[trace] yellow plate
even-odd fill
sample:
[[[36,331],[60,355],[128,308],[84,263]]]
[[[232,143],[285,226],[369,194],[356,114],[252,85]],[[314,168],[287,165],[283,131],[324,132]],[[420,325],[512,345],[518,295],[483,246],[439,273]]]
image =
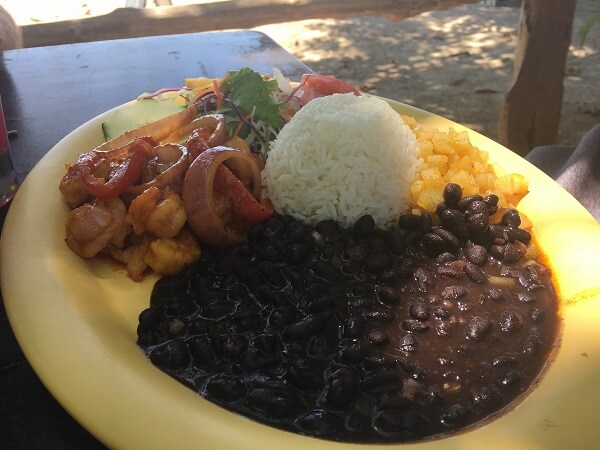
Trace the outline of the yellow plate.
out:
[[[65,172],[64,163],[102,142],[101,123],[105,114],[86,123],[59,142],[38,164],[24,182],[12,204],[4,228],[1,243],[1,285],[7,312],[17,338],[33,368],[58,401],[85,427],[110,447],[126,449],[242,449],[285,450],[361,448],[382,448],[375,445],[353,446],[310,438],[270,428],[229,412],[203,399],[153,366],[136,345],[137,315],[147,307],[153,278],[137,284],[102,261],[84,261],[73,254],[64,243],[64,226],[68,210],[58,191],[58,183]],[[474,144],[489,152],[492,159],[511,172],[519,172],[529,177],[531,193],[522,201],[521,208],[533,221],[539,242],[550,258],[563,303],[564,331],[562,346],[555,361],[537,388],[511,412],[485,426],[451,437],[414,445],[385,446],[402,449],[540,449],[597,448],[600,437],[596,416],[600,402],[600,267],[600,226],[586,210],[547,176],[505,148],[474,132],[469,132]],[[397,110],[431,126],[463,130],[460,125],[403,104],[392,103]]]

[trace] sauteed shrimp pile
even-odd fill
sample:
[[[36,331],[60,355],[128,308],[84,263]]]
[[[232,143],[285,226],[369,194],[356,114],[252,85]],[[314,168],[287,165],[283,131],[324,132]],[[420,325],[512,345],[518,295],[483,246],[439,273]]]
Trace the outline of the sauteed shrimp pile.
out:
[[[71,210],[66,223],[66,243],[73,252],[86,259],[105,254],[126,266],[129,276],[138,282],[150,270],[162,275],[175,273],[198,259],[201,253],[200,242],[217,247],[229,246],[241,242],[250,226],[268,218],[274,213],[263,193],[260,176],[269,142],[289,118],[304,104],[314,98],[334,93],[359,92],[350,85],[334,78],[309,74],[303,76],[299,89],[284,92],[273,78],[264,77],[249,69],[243,69],[219,79],[191,79],[184,90],[161,91],[143,97],[160,98],[165,96],[185,100],[185,108],[162,119],[124,133],[79,156],[75,164],[66,164],[67,172],[59,184],[60,191]]]

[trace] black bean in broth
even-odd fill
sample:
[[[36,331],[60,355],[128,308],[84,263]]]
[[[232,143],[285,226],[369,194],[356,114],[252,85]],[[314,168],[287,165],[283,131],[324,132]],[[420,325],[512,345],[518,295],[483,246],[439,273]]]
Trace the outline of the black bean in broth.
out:
[[[510,209],[499,224],[489,225],[489,216],[498,209],[496,196],[463,198],[456,186],[447,187],[439,221],[407,214],[399,220],[400,227],[385,231],[374,228],[371,217],[360,218],[352,229],[345,230],[330,220],[311,228],[288,216],[277,215],[251,229],[248,242],[230,249],[205,249],[201,260],[178,275],[159,279],[152,293],[151,306],[139,315],[138,343],[156,365],[212,402],[271,426],[332,440],[359,442],[403,442],[450,434],[498,413],[535,383],[558,339],[558,307],[547,267],[522,257],[531,235],[520,228],[518,213]]]

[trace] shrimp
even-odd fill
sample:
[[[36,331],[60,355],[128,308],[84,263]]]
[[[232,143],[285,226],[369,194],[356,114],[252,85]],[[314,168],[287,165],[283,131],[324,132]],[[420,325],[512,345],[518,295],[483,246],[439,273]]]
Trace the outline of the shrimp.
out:
[[[77,165],[67,165],[67,173],[61,180],[59,187],[60,191],[70,208],[77,208],[93,198],[92,197],[88,190],[86,185],[81,176],[80,167]],[[94,169],[93,174],[97,177],[104,177],[108,176],[110,168],[108,160],[102,160]]]
[[[131,227],[125,222],[126,208],[122,200],[116,198],[108,200],[96,200],[90,203],[86,203],[71,211],[68,217],[66,227],[66,242],[70,249],[78,255],[84,258],[90,258],[98,254],[108,247],[123,248],[126,238]]]
[[[141,235],[147,232],[152,234],[160,238],[172,238],[177,236],[187,221],[187,217],[184,210],[182,198],[169,188],[166,188],[161,198],[161,191],[156,187],[150,187],[132,201],[126,216],[126,222],[133,226],[134,233]]]
[[[168,275],[176,273],[186,266],[194,262],[200,258],[201,252],[199,244],[193,234],[189,230],[185,229],[174,238],[169,238],[157,239],[150,242],[148,251],[144,258],[144,263],[161,275]]]

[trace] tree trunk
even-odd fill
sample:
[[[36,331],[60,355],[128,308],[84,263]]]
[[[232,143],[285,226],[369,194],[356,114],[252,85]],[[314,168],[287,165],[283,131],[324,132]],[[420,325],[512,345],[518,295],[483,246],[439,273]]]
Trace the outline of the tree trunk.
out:
[[[524,155],[536,146],[556,143],[562,103],[565,64],[571,39],[576,0],[523,0],[518,41],[515,57],[513,80],[512,85],[507,93],[500,113],[499,126],[499,141],[520,155]]]

